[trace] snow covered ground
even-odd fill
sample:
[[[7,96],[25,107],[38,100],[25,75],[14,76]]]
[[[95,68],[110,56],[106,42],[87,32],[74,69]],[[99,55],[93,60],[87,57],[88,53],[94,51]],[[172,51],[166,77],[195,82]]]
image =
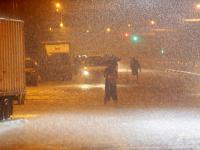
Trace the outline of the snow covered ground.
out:
[[[118,105],[113,104],[112,101],[105,106],[103,104],[104,87],[102,83],[96,84],[82,84],[77,82],[65,83],[54,83],[42,84],[37,87],[29,87],[27,90],[27,100],[24,106],[15,105],[13,120],[0,122],[0,150],[38,150],[46,150],[50,149],[54,150],[99,149],[113,150],[117,149],[121,150],[138,149],[200,149],[200,96],[199,77],[188,74],[183,74],[175,72],[167,72],[148,70],[143,70],[138,84],[131,75],[124,74],[120,74],[118,87],[119,101]]]

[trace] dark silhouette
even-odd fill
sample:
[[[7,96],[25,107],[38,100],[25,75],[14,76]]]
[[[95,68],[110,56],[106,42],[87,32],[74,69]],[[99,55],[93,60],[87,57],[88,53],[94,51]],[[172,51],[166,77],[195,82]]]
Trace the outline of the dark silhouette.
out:
[[[132,71],[132,75],[133,75],[137,77],[137,82],[138,80],[138,75],[140,70],[141,73],[141,67],[139,61],[135,59],[135,57],[131,58],[130,66]]]
[[[117,66],[118,66],[116,61],[112,61],[109,65],[105,70],[104,74],[105,80],[105,91],[104,104],[106,104],[110,99],[111,97],[115,102],[116,104],[118,99],[117,94],[117,81],[118,75]]]

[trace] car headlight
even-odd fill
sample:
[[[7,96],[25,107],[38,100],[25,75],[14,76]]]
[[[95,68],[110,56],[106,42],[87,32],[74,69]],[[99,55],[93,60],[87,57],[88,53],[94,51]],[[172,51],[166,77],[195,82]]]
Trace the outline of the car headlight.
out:
[[[88,76],[89,74],[90,73],[86,70],[84,70],[83,73],[83,75]]]

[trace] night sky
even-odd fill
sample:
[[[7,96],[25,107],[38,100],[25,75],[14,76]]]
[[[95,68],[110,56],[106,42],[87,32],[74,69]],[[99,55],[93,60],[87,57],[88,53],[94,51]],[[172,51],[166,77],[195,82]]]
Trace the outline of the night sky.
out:
[[[156,53],[156,49],[163,47],[172,55],[178,54],[178,56],[183,57],[189,54],[192,56],[199,53],[199,45],[196,43],[200,43],[199,38],[200,34],[199,27],[199,23],[187,23],[183,22],[184,19],[193,18],[199,18],[200,10],[196,10],[195,7],[199,0],[67,0],[59,1],[62,6],[62,14],[58,14],[55,10],[55,0],[0,0],[0,16],[3,17],[16,18],[24,20],[25,24],[26,50],[30,53],[38,53],[41,41],[58,40],[65,40],[71,42],[74,51],[79,52],[86,50],[96,50],[112,52],[115,51],[122,51],[127,49],[132,50],[140,49],[144,53]],[[156,24],[154,29],[167,29],[175,31],[175,33],[159,33],[159,35],[155,37],[144,37],[144,42],[136,46],[135,46],[130,42],[123,40],[123,32],[129,32],[130,34],[139,33],[148,33],[152,31],[152,27],[148,24],[151,20],[155,20]],[[59,26],[61,15],[65,27],[61,32]],[[112,30],[110,35],[105,34],[105,29],[109,26]],[[128,28],[126,25],[130,23],[134,27]],[[53,30],[53,32],[49,32],[50,26]],[[86,29],[91,32],[86,33]],[[147,52],[143,49],[148,49],[148,52]]]

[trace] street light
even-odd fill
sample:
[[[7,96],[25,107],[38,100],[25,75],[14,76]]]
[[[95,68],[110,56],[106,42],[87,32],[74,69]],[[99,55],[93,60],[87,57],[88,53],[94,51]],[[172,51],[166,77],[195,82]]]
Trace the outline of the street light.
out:
[[[56,3],[55,5],[57,13],[58,12],[59,12],[61,8],[61,4],[60,3]]]
[[[130,22],[128,25],[129,29],[131,26]]]
[[[151,22],[151,25],[155,25],[155,21],[153,19]]]
[[[164,48],[161,48],[161,51],[160,51],[162,55],[166,52],[165,51]]]
[[[55,5],[58,10],[61,6],[60,3],[56,3]]]
[[[61,28],[65,27],[64,26],[63,22],[61,22],[60,25]]]
[[[108,27],[106,30],[107,33],[110,33],[111,32],[111,28]]]
[[[49,31],[52,32],[52,27],[49,27]]]
[[[200,9],[200,4],[197,4],[196,7],[198,9]]]

